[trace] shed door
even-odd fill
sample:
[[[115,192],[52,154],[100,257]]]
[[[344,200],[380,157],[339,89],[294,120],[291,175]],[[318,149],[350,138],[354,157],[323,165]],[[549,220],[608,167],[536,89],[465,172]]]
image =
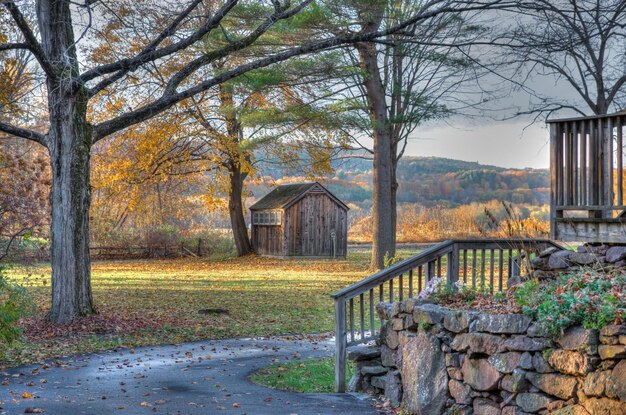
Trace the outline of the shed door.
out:
[[[311,194],[304,197],[299,203],[300,219],[299,223],[300,233],[301,256],[314,256],[329,257],[333,255],[331,236],[331,230],[338,234],[337,223],[337,215],[335,203],[325,194]]]

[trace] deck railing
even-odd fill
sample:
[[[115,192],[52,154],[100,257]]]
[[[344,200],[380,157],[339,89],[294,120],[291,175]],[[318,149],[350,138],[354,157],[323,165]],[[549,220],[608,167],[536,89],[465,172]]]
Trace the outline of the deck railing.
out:
[[[551,239],[590,241],[600,242],[603,237],[592,228],[590,236],[583,230],[578,230],[579,237],[568,235],[559,224],[564,222],[601,223],[613,223],[626,208],[624,197],[626,182],[624,175],[624,138],[626,126],[626,112],[618,114],[555,120],[549,121],[550,128],[551,158]],[[583,211],[583,217],[578,213]]]
[[[483,288],[493,293],[505,290],[508,278],[528,272],[530,261],[536,254],[549,247],[562,247],[548,240],[512,239],[477,239],[473,240],[451,240],[443,242],[418,254],[400,262],[342,290],[331,295],[335,301],[335,391],[346,392],[346,359],[347,347],[375,340],[383,323],[376,318],[376,304],[383,301],[394,302],[417,297],[433,278],[445,278],[448,285],[460,281],[474,288]]]

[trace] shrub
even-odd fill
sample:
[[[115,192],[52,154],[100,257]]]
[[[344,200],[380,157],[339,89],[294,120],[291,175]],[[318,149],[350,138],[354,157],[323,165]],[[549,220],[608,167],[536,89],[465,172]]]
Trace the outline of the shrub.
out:
[[[562,275],[558,278],[542,284],[533,280],[526,282],[514,294],[515,300],[521,308],[523,313],[542,323],[552,336],[557,336],[565,329],[574,325],[580,325],[589,329],[600,329],[605,326],[614,323],[623,323],[626,318],[626,299],[623,293],[626,286],[626,274],[620,273],[604,273],[592,271],[581,271],[573,274]]]
[[[154,229],[149,230],[146,235],[146,241],[149,248],[159,247],[157,248],[170,246],[178,244],[181,238],[179,232],[175,227],[168,225],[164,225]]]
[[[206,231],[196,233],[182,240],[183,244],[189,249],[200,256],[206,257],[221,258],[232,256],[236,253],[235,245],[232,233],[219,230],[204,230]]]
[[[15,283],[8,280],[1,265],[0,268],[0,344],[4,343],[11,344],[20,337],[21,331],[17,325],[19,319],[28,312],[31,306],[30,299],[24,288]]]

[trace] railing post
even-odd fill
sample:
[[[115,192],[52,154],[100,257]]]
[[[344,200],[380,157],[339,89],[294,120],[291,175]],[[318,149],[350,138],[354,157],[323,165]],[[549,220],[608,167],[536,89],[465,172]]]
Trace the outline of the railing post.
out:
[[[452,286],[458,281],[459,273],[459,251],[458,244],[455,243],[453,246],[452,252],[450,253],[448,258],[447,275],[448,279],[447,283]]]
[[[340,393],[346,393],[346,351],[347,347],[346,328],[346,313],[345,300],[343,296],[335,299],[335,371],[335,392]]]
[[[561,162],[559,148],[559,137],[557,131],[558,125],[553,123],[554,124],[550,124],[550,156],[551,188],[550,197],[550,238],[554,240],[557,236],[556,229],[556,219],[558,216],[557,207],[559,204],[558,198],[559,190],[562,185],[559,181],[558,164]]]
[[[521,261],[522,251],[520,250],[519,249],[517,257],[512,258],[512,267],[511,274],[512,277],[516,277],[521,275],[521,268],[519,260],[520,261]]]

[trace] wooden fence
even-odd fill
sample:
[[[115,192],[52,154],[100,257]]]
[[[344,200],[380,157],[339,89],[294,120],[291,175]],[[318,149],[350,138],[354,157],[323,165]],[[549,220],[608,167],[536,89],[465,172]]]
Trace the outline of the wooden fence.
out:
[[[384,301],[391,302],[414,298],[436,277],[443,278],[449,284],[461,281],[471,287],[485,289],[492,293],[504,291],[508,277],[528,273],[531,258],[548,247],[563,248],[549,240],[511,239],[476,239],[472,240],[450,240],[441,243],[375,274],[359,282],[332,294],[335,302],[335,391],[345,393],[346,381],[346,350],[349,346],[371,341],[377,337],[382,321],[377,321],[375,309],[377,303]]]
[[[200,238],[196,239],[174,244],[131,245],[125,246],[90,246],[90,252],[91,258],[95,260],[111,260],[134,259],[163,258],[200,257],[206,256],[212,253],[210,245],[206,239]],[[11,249],[6,259],[8,261],[21,263],[28,262],[44,262],[50,260],[50,256],[49,247],[43,246],[36,248],[32,248],[16,247]]]

